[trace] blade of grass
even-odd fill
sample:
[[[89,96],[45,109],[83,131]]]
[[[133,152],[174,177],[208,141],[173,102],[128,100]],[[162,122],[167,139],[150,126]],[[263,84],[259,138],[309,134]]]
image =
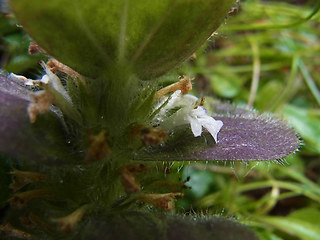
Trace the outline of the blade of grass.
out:
[[[237,191],[238,193],[242,192],[271,187],[276,186],[283,189],[289,190],[296,193],[303,195],[315,201],[320,203],[320,190],[316,191],[305,185],[289,182],[273,180],[268,180],[270,181],[265,181],[250,183],[245,184],[238,186]]]
[[[297,77],[298,69],[299,57],[295,56],[292,60],[290,76],[288,81],[286,84],[282,93],[278,98],[276,102],[271,105],[272,106],[267,107],[267,111],[279,111],[282,105],[285,104],[294,89],[295,81],[299,78]]]
[[[299,239],[306,240],[318,240],[320,235],[320,230],[316,224],[312,224],[302,220],[298,219],[290,218],[286,217],[264,216],[252,216],[252,218],[275,228],[276,229],[286,233],[292,236],[298,237]]]
[[[248,100],[248,104],[251,108],[253,106],[257,93],[260,77],[261,65],[259,49],[259,47],[258,43],[254,38],[250,38],[249,41],[251,45],[252,50],[253,64],[252,80],[249,98]]]
[[[320,105],[320,92],[315,83],[310,73],[302,60],[300,60],[298,64],[298,66],[305,80],[307,85],[314,97],[318,104]]]
[[[312,12],[304,18],[299,19],[294,21],[290,23],[283,24],[265,23],[261,23],[255,24],[257,23],[251,24],[241,24],[231,26],[227,26],[229,27],[225,30],[232,31],[238,31],[253,30],[257,30],[276,29],[287,28],[294,27],[298,25],[302,24],[310,20],[311,19],[319,12],[320,8],[320,1],[317,1],[317,3]]]

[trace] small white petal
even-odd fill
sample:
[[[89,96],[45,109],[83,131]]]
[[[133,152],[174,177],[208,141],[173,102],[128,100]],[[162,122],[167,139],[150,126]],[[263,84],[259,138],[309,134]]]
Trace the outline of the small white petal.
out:
[[[159,107],[166,101],[168,101],[166,105],[159,112],[154,119],[154,123],[160,123],[160,126],[166,129],[172,129],[173,127],[182,125],[189,122],[192,131],[195,137],[201,136],[202,132],[202,127],[206,128],[212,136],[217,143],[217,136],[223,124],[222,121],[217,121],[213,118],[207,115],[206,109],[200,106],[196,108],[198,98],[192,95],[187,94],[183,95],[180,90],[176,90],[170,97],[163,100],[157,107]],[[175,108],[181,108],[170,116],[167,116],[167,112]]]
[[[218,134],[223,125],[223,122],[219,120],[215,120],[214,118],[207,116],[210,118],[206,119],[201,119],[200,122],[201,122],[203,127],[207,129],[214,139],[216,143],[218,142],[217,137]]]
[[[163,106],[153,120],[155,124],[159,123],[163,125],[162,127],[166,127],[168,128],[180,125],[187,123],[189,123],[189,121],[187,117],[189,114],[193,109],[197,100],[198,99],[194,96],[190,95],[183,95],[180,90],[176,90],[170,97],[166,98],[165,98],[158,104],[157,105],[155,109],[159,108],[161,106],[167,101],[168,101],[165,106]],[[168,112],[173,109],[179,109],[179,110],[169,117],[168,116]]]
[[[198,107],[197,108],[192,110],[192,114],[196,115],[198,118],[204,117],[208,117],[206,110],[206,109],[200,106]]]
[[[24,76],[20,75],[17,75],[13,73],[10,73],[9,77],[14,81],[18,82],[20,85],[21,81],[25,86],[33,86],[37,85],[40,81],[41,80],[36,80],[28,79]]]
[[[191,117],[193,116],[188,116],[188,119],[190,123],[191,127],[191,129],[195,137],[201,136],[202,130],[202,126],[200,122],[199,123],[198,119]]]
[[[45,84],[48,84],[50,81],[50,79],[48,75],[46,74],[44,75],[43,75],[40,81]]]
[[[58,92],[64,97],[64,99],[71,103],[72,102],[70,97],[68,93],[65,89],[58,76],[53,73],[47,65],[43,62],[40,62],[41,66],[42,66],[46,73],[41,80],[42,81],[47,81],[48,85],[49,84]]]
[[[190,107],[194,108],[196,101],[197,103],[198,98],[194,96],[189,94],[184,94],[186,95],[182,95],[181,98],[182,101],[184,106],[189,106],[187,107],[192,106]]]
[[[215,119],[207,115],[206,109],[200,106],[198,108],[193,110],[192,113],[197,116],[197,118],[200,124],[206,129],[207,129],[214,139],[216,143],[217,141],[217,137],[218,133],[223,125],[223,122],[219,120],[215,120]]]
[[[10,77],[12,78],[10,79],[17,80],[20,82],[20,81],[25,82],[29,80],[24,76],[20,75],[19,75],[12,73],[10,73],[9,76]]]

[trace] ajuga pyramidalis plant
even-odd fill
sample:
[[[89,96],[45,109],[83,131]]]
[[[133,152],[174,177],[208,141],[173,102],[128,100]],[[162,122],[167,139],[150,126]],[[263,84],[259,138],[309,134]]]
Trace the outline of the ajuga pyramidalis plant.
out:
[[[13,73],[0,76],[0,152],[11,161],[2,162],[4,176],[1,189],[11,189],[1,194],[1,207],[5,209],[0,232],[3,239],[215,239],[257,239],[252,232],[236,222],[215,217],[185,216],[173,214],[175,200],[183,196],[184,182],[173,182],[166,179],[165,164],[174,161],[209,161],[213,160],[248,161],[281,159],[297,150],[299,142],[294,131],[283,121],[254,111],[225,104],[212,105],[213,116],[209,116],[203,105],[203,100],[188,94],[192,87],[192,79],[184,75],[175,84],[159,89],[158,78],[179,65],[204,43],[224,20],[235,0],[113,0],[72,0],[68,1],[10,0],[11,8],[17,19],[33,40],[28,48],[31,55],[40,52],[49,57],[48,63],[41,62],[45,75],[35,81]]]

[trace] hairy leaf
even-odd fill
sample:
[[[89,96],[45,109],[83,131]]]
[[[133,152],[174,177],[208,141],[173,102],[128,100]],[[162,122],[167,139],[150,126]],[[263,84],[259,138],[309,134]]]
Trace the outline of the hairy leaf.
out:
[[[34,0],[11,0],[12,8],[20,22],[35,41],[50,54],[60,61],[86,76],[95,77],[109,66],[117,62],[132,64],[139,76],[148,79],[154,76],[162,75],[189,57],[217,29],[235,0],[155,0],[151,1],[139,0],[96,0],[92,1],[78,0],[54,0],[50,1]]]
[[[216,144],[208,133],[204,132],[201,137],[195,138],[192,134],[188,125],[181,129],[176,129],[168,141],[163,145],[151,148],[145,149],[142,154],[137,154],[137,159],[146,160],[158,160],[171,161],[178,160],[182,161],[203,160],[207,161],[212,160],[255,161],[253,160],[272,160],[281,159],[294,152],[298,149],[300,142],[294,131],[289,126],[286,121],[278,119],[266,114],[260,115],[256,112],[248,109],[240,108],[231,105],[225,104],[217,105],[213,106],[215,113],[213,117],[217,120],[221,120],[224,124],[218,135],[218,141]]]
[[[6,14],[10,12],[9,7],[8,1],[6,0],[1,0],[0,3],[0,13]]]
[[[92,218],[90,221],[86,222],[82,230],[78,235],[76,239],[96,240],[104,238],[106,240],[113,239],[166,240],[176,240],[180,239],[189,240],[205,239],[224,240],[229,240],[233,239],[242,240],[257,240],[256,236],[246,227],[234,221],[215,217],[208,218],[177,216],[170,216],[164,215],[158,216],[140,212],[125,212],[120,214]]]
[[[63,149],[66,144],[64,138],[62,126],[53,113],[49,113],[42,116],[36,124],[31,124],[27,112],[27,108],[30,102],[29,99],[29,91],[11,79],[3,75],[0,75],[0,152],[19,159],[20,160],[25,160],[30,163],[34,161],[39,161],[56,160],[58,156],[64,153]]]

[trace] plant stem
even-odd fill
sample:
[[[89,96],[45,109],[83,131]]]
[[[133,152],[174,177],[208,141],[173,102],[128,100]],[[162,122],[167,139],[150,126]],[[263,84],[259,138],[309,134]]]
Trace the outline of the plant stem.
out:
[[[252,81],[251,85],[250,94],[248,102],[248,104],[251,108],[253,106],[257,92],[260,78],[261,64],[259,50],[259,46],[257,42],[254,38],[250,38],[249,40],[251,44],[253,59],[253,70]]]
[[[272,187],[276,185],[280,188],[286,189],[305,196],[315,201],[320,202],[320,194],[317,190],[317,192],[311,190],[304,185],[300,185],[295,183],[280,181],[270,180],[272,181],[266,181],[251,183],[246,184],[238,187],[237,190],[238,193],[248,191],[264,188]]]

